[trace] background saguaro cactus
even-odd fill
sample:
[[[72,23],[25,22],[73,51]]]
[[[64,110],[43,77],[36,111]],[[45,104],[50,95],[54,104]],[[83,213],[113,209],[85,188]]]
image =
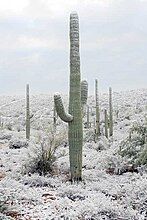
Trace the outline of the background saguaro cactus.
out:
[[[30,139],[30,110],[29,95],[29,84],[27,84],[26,87],[26,139],[30,140],[28,139]]]
[[[98,88],[98,81],[99,80],[95,79],[95,101],[96,107],[95,105],[96,109],[96,123],[95,136],[95,140],[97,140],[100,135],[100,114],[99,103]]]
[[[107,139],[108,137],[108,119],[107,110],[105,108],[104,112],[105,124],[105,135]]]
[[[112,99],[112,89],[113,88],[109,87],[109,136],[113,136],[113,114]]]
[[[70,18],[70,81],[69,102],[69,113],[66,113],[60,96],[61,95],[57,94],[54,97],[55,104],[57,113],[62,120],[66,122],[68,122],[68,128],[69,126],[68,133],[69,147],[70,163],[71,181],[80,181],[82,178],[82,155],[83,137],[82,116],[82,111],[81,106],[82,108],[81,99],[81,94],[83,94],[81,90],[81,82],[80,65],[79,44],[79,22],[77,13],[71,13]]]
[[[87,117],[86,128],[89,128],[90,126],[89,111],[89,105],[87,105]]]

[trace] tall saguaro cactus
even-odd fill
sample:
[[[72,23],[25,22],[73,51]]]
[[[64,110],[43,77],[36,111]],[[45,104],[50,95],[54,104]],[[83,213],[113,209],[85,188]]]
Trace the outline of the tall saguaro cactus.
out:
[[[95,101],[96,107],[95,105],[96,109],[96,129],[95,131],[96,141],[100,135],[100,114],[99,103],[98,88],[98,81],[99,80],[95,79]]]
[[[30,140],[28,139],[30,139],[30,110],[29,95],[29,84],[27,84],[26,87],[26,139]]]
[[[107,110],[105,108],[104,112],[105,124],[105,135],[107,139],[108,137],[108,119]]]
[[[113,88],[109,87],[109,136],[113,136],[113,114],[112,99],[112,89]]]
[[[63,105],[62,100],[59,94],[54,95],[54,99],[57,113],[61,119],[65,122],[68,122],[68,131],[69,149],[70,167],[71,177],[71,181],[80,181],[82,178],[82,155],[83,137],[82,116],[82,111],[81,96],[82,92],[81,91],[81,82],[80,65],[79,44],[79,24],[78,17],[77,13],[71,13],[70,18],[70,81],[69,102],[69,113],[66,113]]]

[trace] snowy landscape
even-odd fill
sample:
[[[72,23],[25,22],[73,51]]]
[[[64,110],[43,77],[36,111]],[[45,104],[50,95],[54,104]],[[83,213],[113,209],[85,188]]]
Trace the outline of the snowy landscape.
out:
[[[94,96],[88,97],[87,105],[90,106],[89,120],[90,124],[89,128],[86,127],[87,117],[86,112],[83,118],[84,132],[82,176],[82,181],[78,183],[71,183],[69,175],[69,152],[67,136],[68,126],[58,117],[56,123],[56,130],[54,134],[54,103],[52,95],[30,95],[31,132],[30,137],[30,141],[26,141],[25,134],[25,115],[26,111],[25,106],[25,97],[21,96],[0,96],[0,153],[1,157],[0,162],[1,171],[0,172],[1,214],[0,219],[39,220],[54,220],[58,219],[85,220],[105,219],[112,220],[143,220],[147,219],[147,158],[139,163],[137,162],[142,152],[147,149],[146,138],[143,144],[140,142],[141,135],[136,131],[132,132],[130,137],[130,132],[133,126],[142,128],[147,126],[146,116],[147,106],[147,89],[142,89],[123,92],[113,92],[113,106],[114,136],[107,139],[104,133],[104,109],[108,109],[108,94],[99,94],[101,136],[96,143],[94,139],[95,101]],[[50,171],[43,175],[37,167],[37,163],[42,157],[42,151],[47,147],[52,147],[53,139],[56,147],[50,166]],[[64,96],[64,102],[67,109],[68,97]],[[130,145],[126,142],[124,142],[129,139]]]
[[[0,220],[147,220],[147,73],[147,30],[146,26],[147,14],[147,0],[141,0],[74,0],[70,1],[66,0],[0,0]]]

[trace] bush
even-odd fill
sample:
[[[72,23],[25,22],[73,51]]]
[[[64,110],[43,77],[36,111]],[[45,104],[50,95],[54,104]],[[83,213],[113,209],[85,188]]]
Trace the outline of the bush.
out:
[[[25,147],[29,147],[27,146],[29,145],[27,140],[21,139],[22,140],[18,139],[14,139],[10,141],[9,144],[9,148],[12,149],[17,149]]]
[[[138,165],[147,165],[147,126],[144,122],[144,124],[136,124],[131,128],[129,133],[129,137],[128,137],[120,143],[120,147],[119,154],[123,157],[127,157],[130,161],[132,163]]]
[[[25,165],[25,169],[27,172],[34,173],[38,173],[41,175],[46,175],[48,172],[51,173],[53,172],[53,165],[56,160],[56,158],[55,154],[57,150],[58,147],[62,144],[65,139],[65,132],[62,133],[61,130],[59,134],[55,133],[54,129],[52,128],[51,127],[48,131],[42,132],[39,136],[38,140],[38,144],[33,145],[30,149],[28,162]]]
[[[0,219],[3,220],[13,220],[13,217],[12,219],[10,215],[9,217],[9,214],[12,209],[12,207],[14,208],[11,204],[13,200],[14,199],[10,196],[6,196],[1,193],[0,194]]]

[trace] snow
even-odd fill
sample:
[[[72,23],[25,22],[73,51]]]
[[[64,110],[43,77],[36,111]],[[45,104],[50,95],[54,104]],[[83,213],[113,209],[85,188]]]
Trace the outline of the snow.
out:
[[[16,211],[18,220],[51,220],[62,219],[79,220],[89,219],[132,220],[143,220],[147,219],[147,172],[145,167],[141,167],[138,173],[132,172],[128,172],[121,175],[111,174],[105,171],[110,167],[113,166],[117,169],[127,162],[126,158],[122,158],[118,153],[120,143],[128,136],[128,132],[131,126],[137,122],[141,122],[145,120],[147,101],[147,89],[135,90],[125,92],[113,93],[114,133],[113,142],[102,136],[97,144],[88,137],[93,131],[93,127],[89,130],[84,129],[85,136],[83,150],[83,181],[78,184],[77,183],[71,184],[69,181],[69,150],[65,143],[67,142],[67,124],[62,122],[58,117],[57,124],[57,135],[62,136],[63,142],[58,148],[55,154],[57,159],[53,165],[55,171],[45,176],[40,176],[36,173],[25,172],[27,163],[32,163],[29,157],[34,158],[36,153],[32,150],[35,146],[37,150],[39,146],[38,138],[43,136],[45,132],[48,132],[49,124],[53,124],[53,97],[49,95],[34,95],[30,97],[31,114],[33,114],[31,121],[31,138],[29,146],[23,146],[18,149],[11,149],[9,144],[15,142],[21,144],[25,139],[25,101],[24,97],[14,96],[0,96],[0,113],[3,120],[3,125],[0,129],[0,166],[1,170],[0,183],[0,188],[1,198],[8,197],[7,210]],[[103,124],[103,110],[108,107],[108,94],[100,94],[101,122],[101,127]],[[88,103],[93,109],[90,115],[90,120],[93,126],[94,117],[94,96],[88,97]],[[64,97],[64,101],[67,107],[67,97]],[[0,214],[0,219],[4,219],[4,215]],[[12,129],[7,129],[10,122]],[[116,113],[118,110],[118,119]],[[18,126],[21,128],[18,132]],[[85,115],[84,121],[87,120]],[[7,215],[6,219],[10,219]]]

